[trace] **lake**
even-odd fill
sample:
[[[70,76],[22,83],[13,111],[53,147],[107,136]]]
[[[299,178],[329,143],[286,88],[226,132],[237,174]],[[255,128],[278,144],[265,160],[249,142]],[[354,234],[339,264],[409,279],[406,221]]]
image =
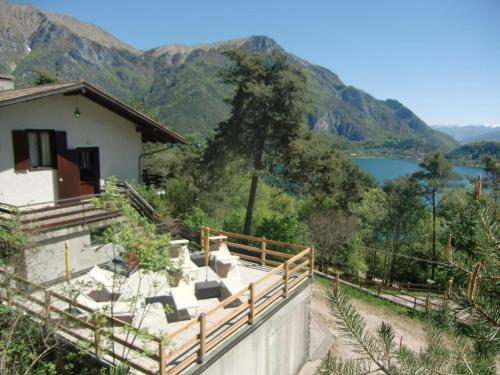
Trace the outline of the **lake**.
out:
[[[392,179],[417,171],[419,162],[415,160],[403,160],[378,157],[352,157],[352,161],[362,169],[375,178],[378,183],[383,183],[384,181]],[[472,176],[476,177],[480,174],[484,176],[486,172],[481,168],[465,166],[454,166],[455,172],[465,177],[461,183],[467,183],[465,176]]]

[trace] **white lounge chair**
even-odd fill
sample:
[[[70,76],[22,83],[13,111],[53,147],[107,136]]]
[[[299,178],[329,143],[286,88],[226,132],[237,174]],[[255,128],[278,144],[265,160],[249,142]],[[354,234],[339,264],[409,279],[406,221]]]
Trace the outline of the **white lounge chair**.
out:
[[[212,257],[213,265],[218,275],[224,278],[228,277],[231,274],[237,273],[236,277],[239,277],[239,273],[236,269],[239,263],[239,257],[231,254],[225,242],[222,242],[228,237],[224,236],[216,236],[210,238],[214,240],[212,248],[213,249],[210,253],[211,257]]]
[[[180,321],[181,316],[180,312],[186,310],[190,318],[197,317],[199,312],[199,304],[194,293],[194,289],[193,286],[187,283],[182,282],[179,286],[171,289],[171,295],[173,300],[174,306],[177,312],[177,316]]]
[[[169,255],[171,259],[179,258],[181,253],[186,249],[189,242],[189,241],[185,239],[180,239],[182,240],[173,240],[169,242],[169,246],[167,248]]]
[[[215,260],[237,264],[240,258],[234,255],[231,255],[226,243],[223,241],[227,241],[227,236],[213,236],[209,238],[212,243],[210,247],[210,255],[215,258]]]
[[[187,276],[192,280],[197,279],[200,275],[200,270],[198,266],[191,260],[189,250],[187,246],[188,240],[176,240],[176,241],[171,241],[171,245],[174,242],[174,246],[180,246],[179,254],[177,258],[171,258],[171,262],[173,266],[178,266],[182,264],[182,272],[183,278]]]
[[[131,322],[132,318],[131,306],[127,303],[118,301],[102,302],[97,302],[87,295],[83,293],[79,293],[76,298],[76,302],[86,307],[94,312],[98,311],[105,315],[112,316],[116,318],[125,322]],[[84,311],[81,315],[87,318],[90,318],[88,311]]]
[[[139,303],[143,302],[146,298],[151,297],[166,296],[170,294],[170,286],[168,281],[168,277],[166,273],[159,273],[147,272],[139,268],[139,269],[127,278],[122,288],[122,295],[119,300],[125,300],[133,298],[137,298]]]
[[[105,289],[107,292],[111,293],[115,290],[119,288],[120,284],[118,279],[113,280],[113,273],[109,271],[106,271],[95,265],[88,273],[87,275],[94,279],[98,286]]]
[[[150,333],[154,335],[163,335],[167,333],[168,320],[167,319],[164,306],[161,302],[156,302],[154,303],[148,304],[139,310],[137,312],[134,316],[132,324],[134,327],[147,330]]]
[[[248,284],[243,283],[239,278],[233,277],[226,278],[221,278],[221,299],[223,300],[239,292],[246,287],[248,288]],[[249,299],[250,293],[248,290],[242,294],[240,298],[237,299],[241,301],[244,298]]]

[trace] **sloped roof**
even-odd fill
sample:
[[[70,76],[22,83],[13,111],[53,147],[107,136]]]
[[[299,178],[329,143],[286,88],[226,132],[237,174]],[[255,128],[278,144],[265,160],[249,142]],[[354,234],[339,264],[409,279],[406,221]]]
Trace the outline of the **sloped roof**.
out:
[[[89,83],[82,81],[70,81],[36,86],[24,88],[6,90],[0,91],[0,108],[18,103],[34,100],[49,96],[61,94],[66,95],[82,95],[125,118],[137,124],[143,136],[143,141],[170,142],[177,142],[186,144],[187,140],[182,136],[169,129],[114,97],[102,91]]]

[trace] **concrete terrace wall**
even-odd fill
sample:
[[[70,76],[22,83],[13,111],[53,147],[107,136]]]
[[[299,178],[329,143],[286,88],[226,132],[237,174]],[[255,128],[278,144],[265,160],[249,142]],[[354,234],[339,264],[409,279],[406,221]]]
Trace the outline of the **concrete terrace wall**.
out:
[[[0,202],[16,205],[22,205],[50,201],[58,199],[57,176],[57,170],[51,169],[20,171],[14,171],[14,159],[12,139],[12,130],[37,129],[53,129],[67,132],[68,148],[87,147],[99,147],[101,182],[107,177],[114,175],[120,180],[137,181],[139,173],[139,165],[138,158],[142,151],[141,133],[137,132],[134,123],[81,96],[68,96],[58,95],[0,108]],[[80,118],[75,119],[73,112],[77,105],[81,113]]]
[[[257,327],[252,331],[252,326],[248,326],[243,332],[235,335],[207,356],[205,365],[198,365],[186,373],[190,375],[200,374],[207,375],[296,375],[308,359],[310,340],[310,312],[311,289],[310,282],[306,279],[307,286],[294,295],[290,295],[288,301],[280,301],[283,305],[269,315],[263,315],[259,323],[259,317],[254,323]]]
[[[35,247],[24,250],[24,264],[22,265],[24,277],[30,281],[38,283],[43,283],[66,276],[65,255],[65,241],[68,241],[70,252],[70,267],[72,274],[112,260],[114,256],[112,245],[108,245],[98,248],[92,248],[90,234],[88,230],[82,231],[77,231],[63,230],[58,237],[49,238],[40,243]]]

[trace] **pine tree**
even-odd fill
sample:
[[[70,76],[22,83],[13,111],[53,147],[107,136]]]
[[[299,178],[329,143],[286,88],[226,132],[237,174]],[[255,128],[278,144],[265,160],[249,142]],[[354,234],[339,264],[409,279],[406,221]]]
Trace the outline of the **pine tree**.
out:
[[[422,195],[431,203],[432,209],[432,261],[436,262],[436,231],[437,209],[437,199],[438,195],[448,184],[450,180],[459,178],[457,174],[453,172],[452,165],[447,161],[442,153],[438,152],[438,153],[427,155],[421,163],[419,164],[420,170],[414,173],[412,177],[421,181],[421,187]],[[431,278],[434,280],[435,276],[435,264],[433,262]]]
[[[224,73],[225,82],[235,87],[235,93],[230,102],[232,108],[230,118],[220,123],[214,138],[207,147],[207,159],[218,159],[223,162],[235,157],[242,158],[252,167],[252,177],[245,218],[244,233],[249,234],[252,227],[253,213],[259,178],[265,171],[270,172],[286,152],[292,140],[299,136],[301,129],[305,128],[306,112],[305,84],[306,76],[300,68],[291,64],[283,53],[276,51],[269,53],[249,53],[237,48],[224,52],[235,64]]]

